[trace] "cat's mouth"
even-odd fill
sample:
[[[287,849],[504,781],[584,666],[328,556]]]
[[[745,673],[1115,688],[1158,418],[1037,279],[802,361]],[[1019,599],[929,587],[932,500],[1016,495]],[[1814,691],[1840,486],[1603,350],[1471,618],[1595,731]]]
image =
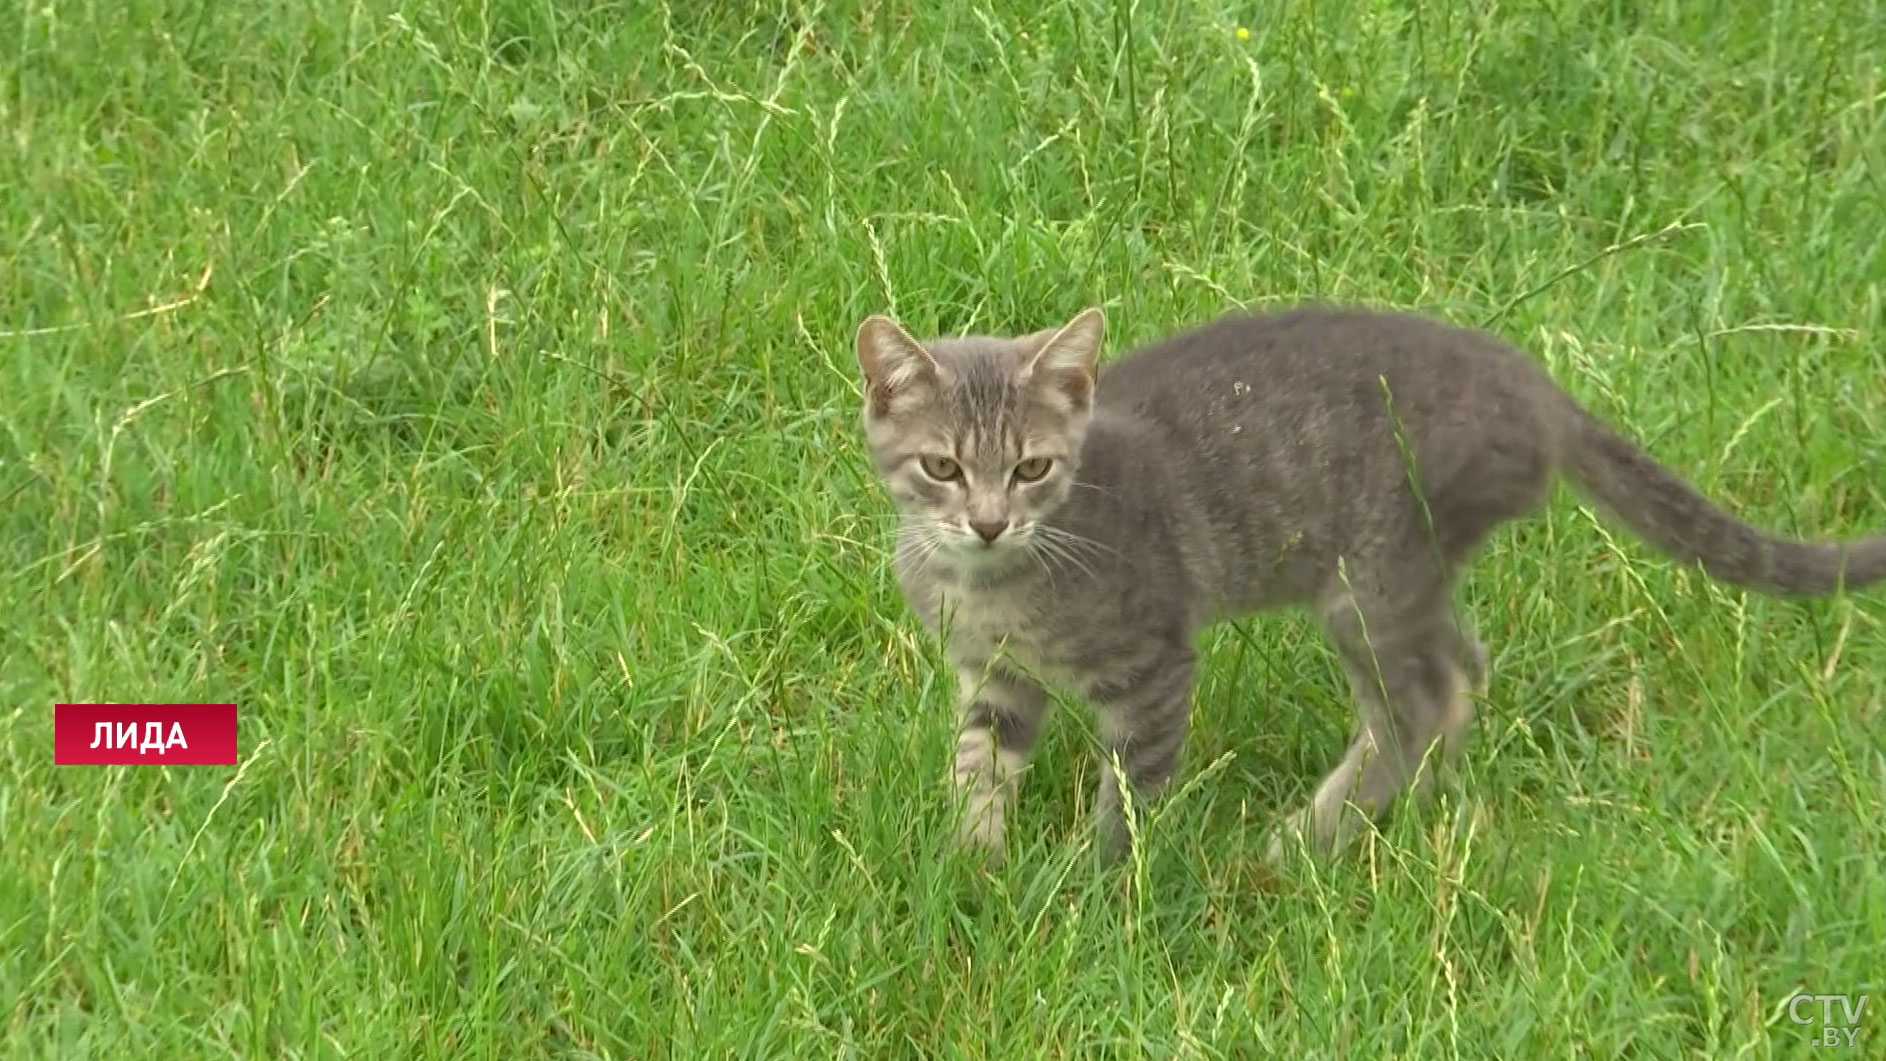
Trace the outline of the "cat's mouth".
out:
[[[946,520],[933,520],[920,527],[910,525],[899,547],[899,561],[920,570],[933,561],[960,576],[977,581],[1004,575],[1026,561],[1043,562],[1043,553],[1053,554],[1057,550],[1045,548],[1039,521],[1032,520],[1010,525],[992,537],[986,537],[966,523],[960,524]]]
[[[985,561],[1012,553],[1019,544],[1019,539],[1012,531],[993,539],[984,539],[975,534],[952,533],[946,541],[945,547],[953,557],[972,563]]]
[[[1008,524],[992,536],[988,536],[969,525],[949,525],[946,534],[953,546],[967,554],[991,553],[1020,546],[1025,543],[1033,528],[1033,523]]]
[[[1028,554],[1033,527],[1029,524],[1013,525],[993,538],[986,538],[967,527],[951,527],[944,532],[943,549],[957,566],[972,571],[986,571],[1007,566]]]

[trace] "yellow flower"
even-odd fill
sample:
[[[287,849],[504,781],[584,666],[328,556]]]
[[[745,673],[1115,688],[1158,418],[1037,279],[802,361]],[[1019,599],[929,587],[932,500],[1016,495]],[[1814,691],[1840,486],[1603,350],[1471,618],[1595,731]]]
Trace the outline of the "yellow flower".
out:
[[[1251,35],[1250,30],[1244,27],[1237,27],[1236,32],[1237,38],[1242,41],[1248,41]]]

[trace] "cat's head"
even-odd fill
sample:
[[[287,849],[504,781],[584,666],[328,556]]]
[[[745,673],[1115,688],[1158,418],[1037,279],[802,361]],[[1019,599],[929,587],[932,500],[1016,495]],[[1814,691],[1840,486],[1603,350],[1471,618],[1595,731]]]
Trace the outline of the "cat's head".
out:
[[[1090,421],[1106,318],[1092,307],[1061,327],[1019,337],[956,337],[919,342],[889,318],[873,315],[857,332],[857,354],[864,381],[864,425],[875,462],[915,544],[972,565],[1029,549],[1043,520],[1064,502],[1075,483],[1081,447]]]

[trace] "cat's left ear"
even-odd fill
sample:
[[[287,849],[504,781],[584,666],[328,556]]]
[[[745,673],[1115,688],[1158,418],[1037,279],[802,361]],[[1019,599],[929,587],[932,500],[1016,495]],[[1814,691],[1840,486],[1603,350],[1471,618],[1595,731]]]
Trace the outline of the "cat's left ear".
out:
[[[1033,354],[1024,373],[1032,385],[1070,404],[1074,412],[1084,412],[1090,404],[1097,375],[1098,359],[1103,345],[1106,323],[1103,311],[1097,306],[1083,311],[1047,338]]]
[[[859,364],[864,378],[870,412],[875,416],[883,416],[917,401],[937,383],[938,365],[926,349],[895,322],[883,315],[873,315],[862,322],[855,339]]]

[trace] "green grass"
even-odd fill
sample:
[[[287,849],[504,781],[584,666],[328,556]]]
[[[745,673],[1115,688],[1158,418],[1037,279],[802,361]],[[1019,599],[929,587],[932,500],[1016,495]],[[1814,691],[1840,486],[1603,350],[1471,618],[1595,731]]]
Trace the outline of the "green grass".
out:
[[[1117,878],[1092,873],[1083,716],[1062,713],[1011,823],[1011,864],[993,876],[948,857],[952,684],[887,577],[888,509],[860,448],[850,335],[864,314],[893,309],[916,331],[1037,328],[1104,303],[1112,353],[1233,307],[1318,299],[1407,306],[1490,327],[1536,354],[1575,394],[1758,523],[1811,535],[1886,529],[1886,8],[1874,0],[1510,4],[1022,2],[226,4],[89,0],[0,10],[0,1001],[0,1054],[23,1057],[1213,1056],[1303,1058],[1770,1058],[1816,1054],[1784,1011],[1793,992],[1872,993],[1858,1056],[1886,1057],[1886,608],[1879,593],[1798,604],[1714,588],[1600,524],[1569,494],[1493,543],[1467,589],[1497,675],[1461,788],[1336,866],[1259,869],[1264,832],[1339,756],[1349,723],[1339,671],[1306,623],[1284,615],[1211,637],[1186,775],[1141,863]],[[54,701],[237,701],[244,768],[53,768]]]

